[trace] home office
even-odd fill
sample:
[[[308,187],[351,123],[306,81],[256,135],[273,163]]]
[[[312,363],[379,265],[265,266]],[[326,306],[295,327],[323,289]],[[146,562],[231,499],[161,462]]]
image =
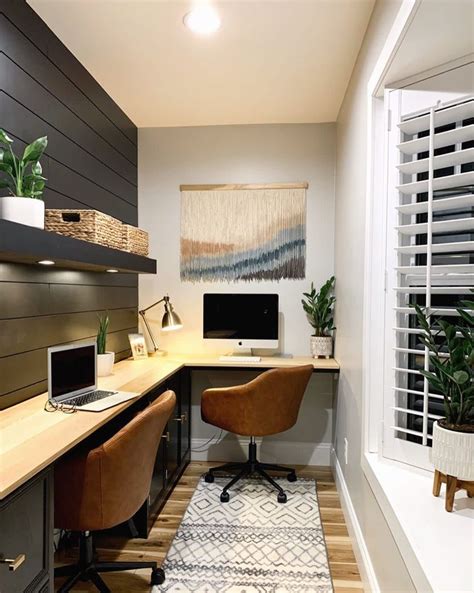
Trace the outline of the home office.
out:
[[[330,593],[440,591],[472,591],[472,372],[467,355],[472,344],[473,116],[472,4],[461,1],[372,0],[321,2],[189,2],[73,0],[7,0],[0,5],[0,513],[0,592],[285,591]],[[438,379],[448,363],[455,365],[447,384]],[[442,538],[445,559],[440,565],[435,547]]]

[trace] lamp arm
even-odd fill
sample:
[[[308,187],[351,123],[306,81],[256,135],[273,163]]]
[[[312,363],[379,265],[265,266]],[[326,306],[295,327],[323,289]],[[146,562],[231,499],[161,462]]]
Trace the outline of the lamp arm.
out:
[[[143,321],[149,336],[152,342],[153,346],[155,352],[159,350],[159,349],[156,343],[152,332],[150,328],[146,319],[145,313],[146,309],[138,312]]]
[[[158,301],[139,311],[139,314],[143,316],[144,313],[150,309],[163,302],[170,299],[169,298],[168,296],[165,296]]]

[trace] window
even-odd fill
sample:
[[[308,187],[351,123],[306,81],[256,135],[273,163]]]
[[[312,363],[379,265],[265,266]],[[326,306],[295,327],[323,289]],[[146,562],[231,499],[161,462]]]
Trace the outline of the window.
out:
[[[387,221],[388,230],[386,263],[387,275],[383,454],[388,457],[428,468],[433,422],[444,415],[442,396],[431,389],[419,369],[429,369],[428,355],[419,340],[419,330],[412,305],[416,303],[427,308],[429,313],[452,321],[459,301],[474,288],[474,101],[472,96],[464,96],[442,102],[433,98],[434,92],[401,90],[390,92],[391,129],[389,133],[388,168],[389,199]]]

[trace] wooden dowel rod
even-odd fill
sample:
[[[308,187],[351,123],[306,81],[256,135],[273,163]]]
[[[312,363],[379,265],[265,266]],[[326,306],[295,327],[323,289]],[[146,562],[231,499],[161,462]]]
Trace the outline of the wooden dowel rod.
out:
[[[252,184],[212,184],[190,185],[180,185],[180,191],[206,191],[229,190],[253,190],[276,189],[307,189],[309,185],[308,182],[302,182],[298,183],[274,183]]]

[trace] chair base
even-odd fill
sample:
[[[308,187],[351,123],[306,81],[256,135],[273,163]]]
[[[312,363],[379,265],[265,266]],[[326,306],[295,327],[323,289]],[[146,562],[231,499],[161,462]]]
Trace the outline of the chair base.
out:
[[[271,484],[278,492],[277,499],[279,503],[287,503],[287,495],[281,486],[268,474],[266,470],[282,472],[286,472],[288,481],[293,482],[297,479],[296,473],[294,469],[278,465],[259,462],[256,457],[256,443],[252,437],[249,446],[249,457],[246,462],[236,463],[228,463],[214,468],[210,468],[205,475],[205,481],[209,483],[214,482],[214,472],[231,472],[238,471],[237,475],[226,485],[221,493],[220,500],[224,503],[229,501],[230,497],[228,490],[240,480],[253,474],[257,474]]]
[[[159,585],[163,583],[165,579],[164,571],[157,567],[157,562],[94,562],[94,557],[92,536],[90,532],[80,532],[79,559],[77,564],[57,567],[54,571],[54,577],[60,577],[65,576],[69,577],[62,586],[58,589],[57,593],[66,593],[70,591],[78,581],[89,581],[93,583],[100,593],[111,593],[111,591],[101,577],[99,573],[112,572],[149,568],[151,569],[151,585]]]

